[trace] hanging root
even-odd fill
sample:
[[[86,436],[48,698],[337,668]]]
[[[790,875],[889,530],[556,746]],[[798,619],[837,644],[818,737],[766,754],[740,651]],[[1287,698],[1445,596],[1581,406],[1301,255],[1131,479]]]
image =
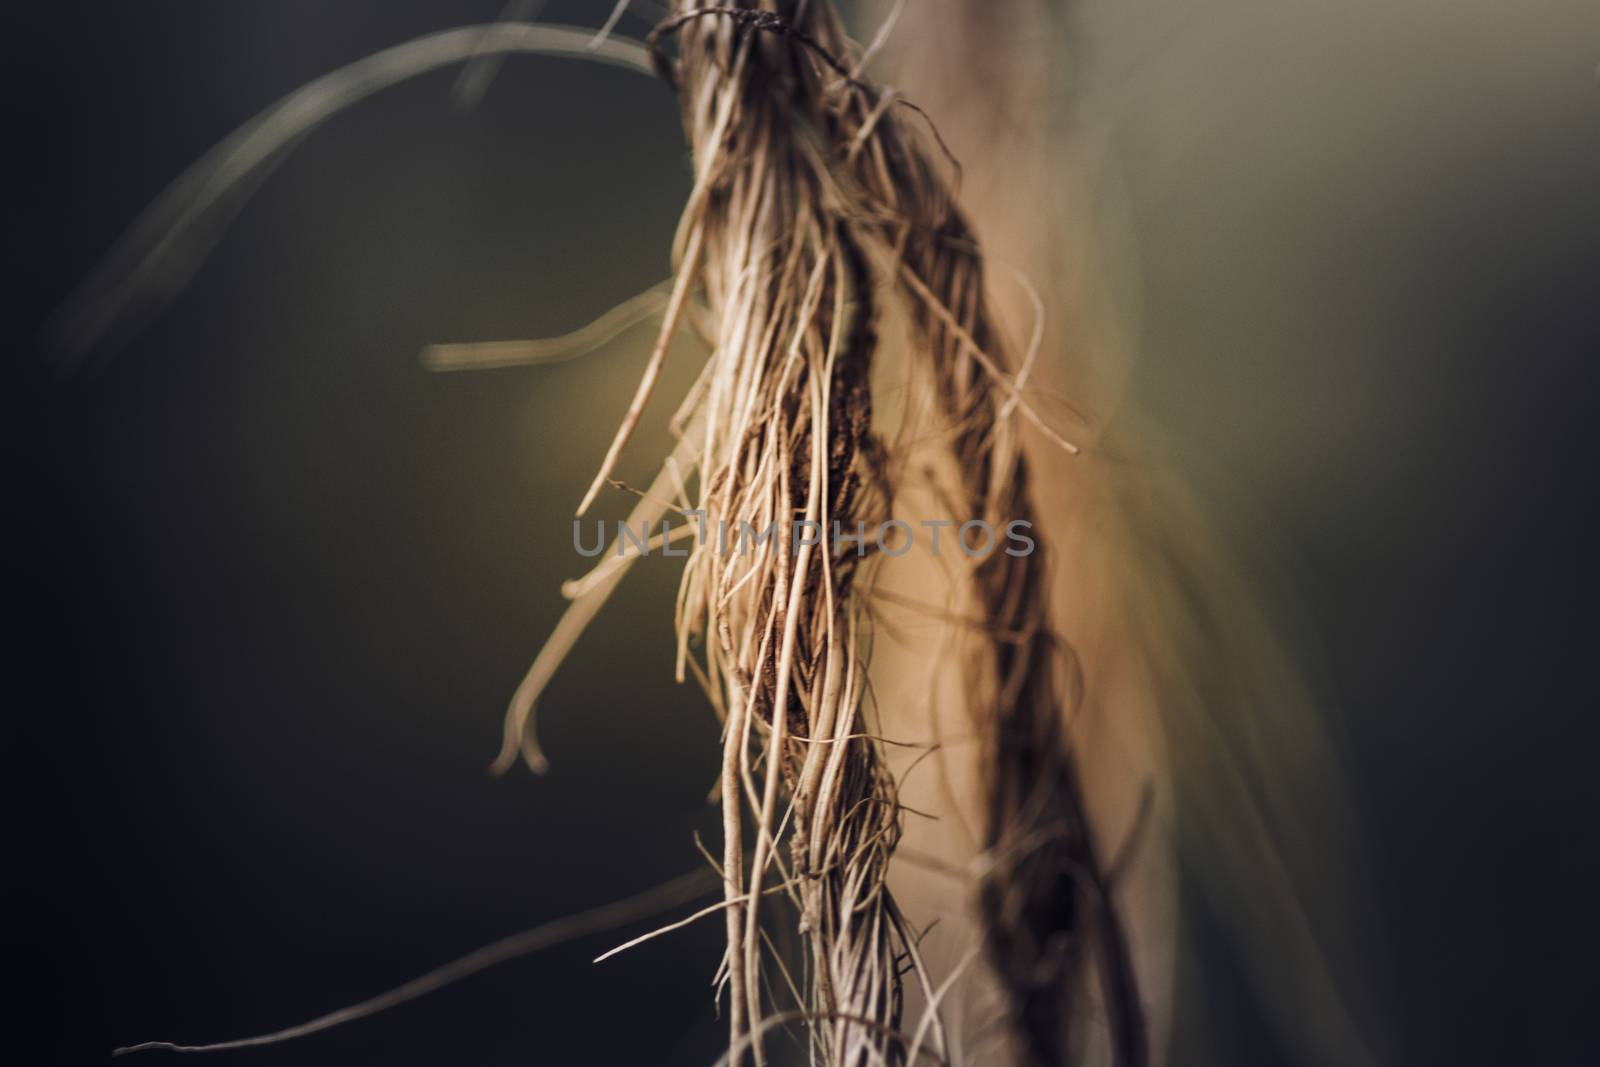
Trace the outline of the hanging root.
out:
[[[960,479],[953,506],[996,527],[1033,517],[1013,412],[1031,420],[1069,453],[1077,450],[1040,420],[1011,376],[984,298],[982,256],[929,152],[897,119],[894,96],[865,84],[830,4],[684,8],[663,21],[646,41],[658,70],[678,91],[696,176],[675,244],[678,276],[651,363],[581,511],[604,483],[651,391],[689,292],[701,292],[712,354],[691,403],[697,507],[726,537],[703,539],[688,558],[679,597],[680,670],[689,656],[723,722],[723,877],[730,1062],[765,1062],[764,1038],[777,1018],[805,1021],[815,1058],[834,1064],[902,1063],[915,1049],[948,1055],[935,991],[885,881],[903,813],[865,712],[865,599],[876,558],[832,547],[829,535],[877,525],[892,497],[892,458],[875,430],[869,382],[882,312],[892,302],[911,323],[913,371],[930,380]],[[1090,833],[1064,728],[1072,695],[1055,673],[1070,657],[1044,619],[1042,558],[993,552],[970,573],[987,636],[974,650],[968,704],[985,746],[987,805],[981,907],[988,956],[1009,1006],[1018,1050],[1035,1063],[1064,1063],[1073,1048],[1066,1021],[1088,967],[1095,967],[1118,1063],[1144,1062],[1143,1028],[1124,939]],[[776,886],[802,937],[804,986],[789,1007],[773,995],[773,957],[762,928],[777,917],[765,902]],[[910,1043],[901,1030],[904,975],[915,974],[928,1008]],[[508,731],[508,751],[524,733],[520,719]]]

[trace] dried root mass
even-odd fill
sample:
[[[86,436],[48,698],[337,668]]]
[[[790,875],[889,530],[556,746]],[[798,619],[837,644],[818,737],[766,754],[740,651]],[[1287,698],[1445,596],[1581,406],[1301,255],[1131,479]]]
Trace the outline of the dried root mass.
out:
[[[1044,425],[1023,397],[985,303],[982,255],[951,194],[958,172],[891,91],[868,86],[828,3],[684,9],[660,24],[648,42],[658,68],[678,91],[696,177],[675,244],[676,278],[646,375],[580,513],[604,484],[652,389],[673,334],[687,321],[702,331],[711,356],[676,420],[683,441],[641,506],[646,516],[663,513],[662,491],[719,525],[853,531],[884,518],[901,463],[875,422],[871,379],[881,323],[892,309],[909,323],[911,371],[926,381],[957,477],[951,509],[996,527],[1033,517],[1015,417]],[[743,553],[701,542],[688,559],[678,601],[679,664],[702,682],[723,723],[723,880],[731,1060],[764,1062],[764,1036],[777,1021],[806,1020],[815,1058],[837,1064],[891,1063],[952,1053],[935,1009],[944,992],[920,962],[916,937],[885,884],[903,816],[865,698],[873,557],[779,535]],[[981,910],[989,963],[1004,994],[1018,1055],[1038,1063],[1065,1063],[1073,1048],[1069,1006],[1090,969],[1096,974],[1119,1063],[1144,1061],[1144,1032],[1124,939],[1090,834],[1064,730],[1074,681],[1070,651],[1051,635],[1043,606],[1042,557],[993,552],[969,571],[986,638],[970,648],[968,711],[983,744],[986,800]],[[799,976],[771,946],[765,927],[786,914],[804,940]],[[508,719],[507,759],[527,740],[527,716],[543,679],[531,677]],[[915,982],[924,1017],[907,1027],[903,982]],[[573,610],[611,587],[618,567],[585,588]]]

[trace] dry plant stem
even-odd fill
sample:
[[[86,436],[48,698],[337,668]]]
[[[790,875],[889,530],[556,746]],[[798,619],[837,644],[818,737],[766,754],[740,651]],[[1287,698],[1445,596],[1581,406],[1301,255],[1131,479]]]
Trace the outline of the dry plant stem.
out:
[[[463,66],[452,89],[452,94],[458,106],[467,109],[474,108],[505,61],[505,54],[493,52],[491,48],[476,55]],[[544,0],[507,0],[495,25],[534,22],[544,4]]]
[[[601,347],[641,322],[662,312],[669,299],[665,285],[657,285],[623,302],[589,324],[559,337],[538,340],[474,342],[429,345],[421,354],[421,363],[426,369],[437,372],[489,369],[560,363],[576,359]]]
[[[572,27],[504,22],[440,31],[373,54],[312,81],[263,111],[205,154],[172,183],[140,215],[88,277],[63,303],[46,326],[42,340],[63,367],[74,370],[97,350],[103,355],[179,292],[262,181],[304,137],[332,116],[378,91],[426,72],[465,61],[518,53],[582,57],[646,73],[651,69],[645,51],[632,42],[608,40],[596,44],[592,31]]]
[[[610,569],[588,585],[581,594],[574,597],[513,696],[506,715],[502,747],[490,769],[499,775],[516,763],[519,752],[530,769],[541,774],[548,766],[533,728],[533,716],[537,700],[576,641],[598,613],[638,556],[620,554],[620,536],[612,543],[606,564]],[[658,521],[666,509],[663,499],[670,490],[672,467],[692,456],[699,426],[693,424],[645,494],[640,497],[625,523],[635,528]]]
[[[689,873],[640,894],[553,921],[489,944],[389,991],[306,1022],[268,1034],[203,1045],[183,1045],[157,1040],[113,1049],[112,1056],[148,1051],[191,1053],[217,1052],[271,1045],[306,1036],[386,1011],[505,961],[590,934],[606,931],[688,902],[712,889],[715,882],[707,870]]]
[[[665,320],[634,398],[595,478],[577,509],[577,515],[581,517],[587,510],[611,473],[622,450],[635,428],[657,380],[668,349],[674,336],[690,290],[700,249],[701,230],[694,229],[665,313]]]

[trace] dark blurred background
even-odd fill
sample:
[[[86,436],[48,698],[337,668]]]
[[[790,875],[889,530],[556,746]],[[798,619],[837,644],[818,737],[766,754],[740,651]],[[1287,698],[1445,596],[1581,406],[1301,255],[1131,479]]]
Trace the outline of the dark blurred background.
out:
[[[310,137],[265,185],[176,304],[100,370],[61,382],[40,373],[29,342],[49,313],[164,184],[241,122],[310,78],[419,33],[496,17],[499,2],[163,3],[10,7],[0,17],[9,118],[6,324],[19,353],[6,390],[6,573],[17,657],[6,728],[6,913],[15,1063],[96,1063],[113,1045],[156,1037],[205,1042],[275,1029],[369,995],[498,936],[641,889],[694,866],[716,760],[714,720],[693,688],[671,685],[671,568],[638,567],[540,705],[550,774],[488,777],[504,703],[562,608],[557,583],[578,573],[567,524],[645,356],[638,337],[562,367],[432,377],[417,365],[425,343],[558,334],[659,280],[689,174],[673,100],[648,78],[569,60],[512,58],[475,109],[451,103],[452,71],[425,76],[363,103]],[[1600,16],[1591,4],[1301,4],[1086,4],[1078,63],[1119,162],[1114,197],[1137,243],[1138,404],[1172,434],[1180,461],[1253,567],[1326,706],[1361,811],[1402,1063],[1592,1063],[1597,689],[1592,662],[1595,356],[1600,355]],[[710,1004],[720,931],[709,922],[596,967],[587,961],[643,924],[503,966],[399,1011],[290,1045],[228,1055],[252,1063],[711,1062],[723,1036]],[[640,482],[664,439],[662,402],[622,474]],[[545,18],[594,26],[610,4],[549,4]],[[1236,997],[1241,1059],[1273,1062]]]

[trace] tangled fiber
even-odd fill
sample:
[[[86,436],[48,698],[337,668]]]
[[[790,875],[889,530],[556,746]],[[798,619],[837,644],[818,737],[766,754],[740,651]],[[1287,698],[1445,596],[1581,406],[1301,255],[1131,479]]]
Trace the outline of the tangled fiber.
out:
[[[1030,419],[1069,452],[1022,395],[1028,366],[1013,374],[985,300],[983,255],[951,196],[955,168],[940,157],[892,92],[866,84],[831,5],[802,2],[683,10],[663,21],[647,41],[659,71],[678,91],[696,174],[674,247],[675,279],[645,376],[579,512],[599,493],[650,395],[674,334],[688,321],[699,327],[712,354],[676,420],[682,444],[634,517],[659,517],[675,483],[683,511],[732,528],[848,530],[877,525],[895,492],[896,457],[875,423],[871,378],[883,305],[898,304],[909,322],[912,372],[928,382],[957,472],[950,509],[995,526],[1034,517],[1015,420]],[[933,983],[885,880],[903,817],[866,702],[866,610],[874,559],[780,534],[751,553],[727,553],[703,538],[686,563],[678,604],[679,662],[701,680],[723,724],[721,872],[728,948],[724,963],[732,1059],[761,1061],[776,988],[788,988],[823,1063],[862,1064],[915,1059],[928,1035],[937,1054],[947,1054]],[[1036,1063],[1064,1063],[1071,1046],[1066,1007],[1089,964],[1097,969],[1118,1063],[1142,1063],[1146,1042],[1127,947],[1086,817],[1064,728],[1074,683],[1071,653],[1051,633],[1042,602],[1044,557],[992,551],[969,572],[987,638],[974,651],[967,705],[982,742],[986,798],[981,910],[990,963],[1006,995],[1019,1046]],[[574,632],[565,631],[541,657],[510,710],[503,766],[520,746],[536,768],[543,762],[529,731],[533,703]],[[806,946],[800,982],[763,943],[774,891],[788,901]],[[580,626],[614,585],[620,568],[608,561],[573,604]],[[908,1036],[902,1021],[905,977],[917,983],[929,1016]],[[693,508],[682,491],[691,470],[697,477]]]

